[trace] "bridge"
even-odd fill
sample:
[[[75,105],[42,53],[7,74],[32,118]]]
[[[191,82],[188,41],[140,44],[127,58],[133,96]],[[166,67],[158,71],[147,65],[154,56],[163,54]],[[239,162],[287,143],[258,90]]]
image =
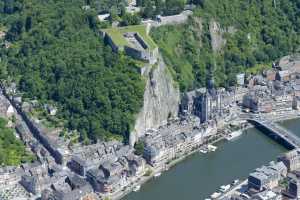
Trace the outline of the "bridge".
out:
[[[271,138],[275,140],[287,148],[290,149],[300,148],[300,138],[290,131],[288,130],[276,123],[267,119],[261,117],[257,115],[248,115],[247,121],[251,123],[258,129]]]

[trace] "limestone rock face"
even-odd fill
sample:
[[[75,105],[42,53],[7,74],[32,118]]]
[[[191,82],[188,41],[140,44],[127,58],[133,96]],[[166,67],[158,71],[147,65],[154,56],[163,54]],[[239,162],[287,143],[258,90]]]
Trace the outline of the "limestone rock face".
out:
[[[235,27],[231,26],[223,28],[221,26],[217,21],[213,20],[211,20],[209,24],[209,28],[211,39],[211,44],[213,51],[214,52],[216,53],[222,51],[222,49],[226,44],[227,41],[226,40],[224,36],[225,33],[233,34],[237,31]]]
[[[209,29],[211,37],[211,45],[214,52],[219,52],[226,43],[226,41],[223,37],[223,35],[224,31],[221,29],[220,24],[213,20],[212,20],[209,25]]]
[[[175,86],[174,82],[171,75],[168,71],[167,67],[164,62],[161,56],[160,56],[157,64],[155,65],[145,73],[145,77],[147,81],[145,90],[144,95],[144,100],[143,107],[137,117],[134,129],[130,135],[130,139],[129,143],[133,146],[138,139],[140,137],[144,135],[147,129],[156,129],[160,126],[166,124],[169,117],[177,117],[178,113],[179,103],[180,99],[180,95],[179,88]]]

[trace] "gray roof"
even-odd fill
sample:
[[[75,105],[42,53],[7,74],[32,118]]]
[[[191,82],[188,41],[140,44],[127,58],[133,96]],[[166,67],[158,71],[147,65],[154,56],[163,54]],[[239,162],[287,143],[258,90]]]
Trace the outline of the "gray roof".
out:
[[[280,161],[281,162],[274,163],[270,165],[270,168],[276,170],[277,172],[281,172],[282,171],[287,170],[287,168],[284,164],[284,163]]]
[[[115,184],[120,181],[121,177],[120,175],[113,175],[115,176],[110,176],[110,177],[106,179],[106,184],[111,185]]]
[[[99,177],[104,177],[105,176],[103,171],[100,169],[95,168],[88,170],[87,175],[88,176],[89,176],[96,179]]]
[[[118,162],[114,163],[106,162],[102,164],[101,167],[102,168],[105,170],[107,170],[109,172],[110,176],[120,173],[124,168],[123,167],[121,164],[121,163]]]
[[[87,165],[86,161],[75,155],[73,157],[72,155],[72,160],[82,166],[86,167]]]
[[[278,73],[280,77],[289,76],[289,71],[287,70],[282,70],[284,71],[279,71]]]
[[[296,85],[294,85],[292,86],[295,91],[300,91],[300,85],[298,84]]]
[[[260,180],[267,180],[268,179],[268,175],[267,177],[264,173],[256,172],[251,172],[253,173],[249,173],[251,174],[248,176],[253,177]]]
[[[62,191],[54,191],[54,194],[57,199],[62,200],[78,200],[80,199],[87,194],[92,192],[93,191],[91,186],[88,184],[82,187],[81,188],[66,192]]]
[[[73,176],[69,176],[68,178],[71,184],[76,188],[82,187],[83,186],[87,184],[87,181],[86,183],[85,179],[82,178],[75,174]]]

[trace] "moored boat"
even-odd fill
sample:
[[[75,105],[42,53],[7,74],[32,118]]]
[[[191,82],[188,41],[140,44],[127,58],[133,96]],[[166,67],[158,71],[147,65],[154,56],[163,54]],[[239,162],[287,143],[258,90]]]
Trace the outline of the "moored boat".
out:
[[[238,136],[242,135],[242,131],[240,130],[236,130],[238,131],[235,131],[231,133],[226,136],[225,135],[225,139],[229,141],[234,139],[235,138],[240,137]]]
[[[219,197],[220,195],[221,197],[221,193],[217,192],[214,192],[210,197],[213,199],[215,199]]]
[[[217,147],[213,145],[209,144],[208,147],[207,145],[208,151],[212,151],[212,152],[216,151]]]
[[[133,190],[135,192],[139,191],[141,187],[142,186],[138,185],[134,187]]]
[[[222,185],[219,189],[219,191],[224,192],[228,191],[230,189],[231,185]]]
[[[237,179],[233,181],[232,184],[233,185],[237,185],[239,183],[239,179]]]
[[[200,149],[199,152],[205,154],[208,152],[208,151],[204,149]]]

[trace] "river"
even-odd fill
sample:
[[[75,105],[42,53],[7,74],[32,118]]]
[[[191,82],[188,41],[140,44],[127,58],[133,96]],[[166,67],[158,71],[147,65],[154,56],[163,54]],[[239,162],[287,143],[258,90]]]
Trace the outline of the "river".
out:
[[[142,186],[139,192],[132,193],[125,197],[124,200],[203,200],[208,197],[222,185],[231,183],[235,179],[243,179],[247,178],[248,174],[256,168],[268,163],[269,161],[276,160],[276,157],[287,150],[272,140],[256,129],[249,129],[241,136],[232,141],[227,142],[223,141],[217,144],[218,148],[216,152],[205,154],[196,153],[164,173],[158,178],[152,180],[143,185]],[[284,126],[300,136],[300,123],[300,119],[296,120],[291,120],[281,123]]]

